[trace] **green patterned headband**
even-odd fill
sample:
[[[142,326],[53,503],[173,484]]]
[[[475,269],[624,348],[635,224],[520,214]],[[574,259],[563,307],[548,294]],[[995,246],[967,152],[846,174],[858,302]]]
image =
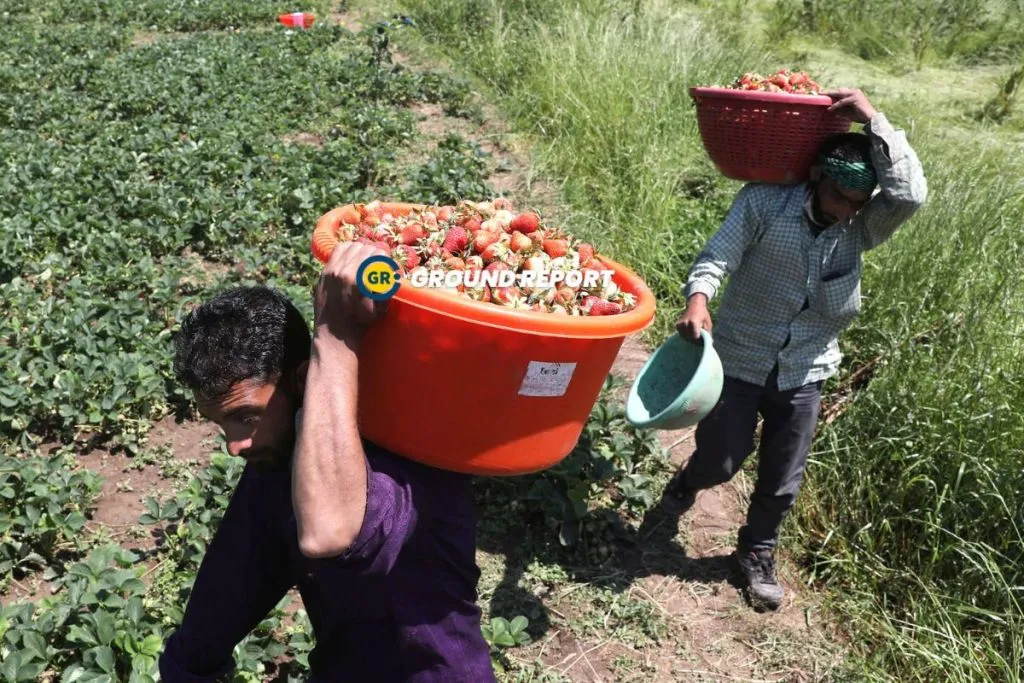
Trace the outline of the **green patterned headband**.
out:
[[[877,184],[877,175],[872,166],[863,162],[853,162],[825,156],[818,156],[818,163],[823,167],[823,171],[842,186],[854,191],[871,192]]]

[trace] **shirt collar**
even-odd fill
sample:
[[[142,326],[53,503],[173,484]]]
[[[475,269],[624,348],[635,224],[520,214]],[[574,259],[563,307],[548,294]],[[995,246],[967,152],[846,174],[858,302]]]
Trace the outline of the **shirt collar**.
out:
[[[819,231],[822,231],[830,227],[815,220],[813,209],[813,191],[810,185],[806,184],[804,190],[804,194],[803,211],[804,215],[811,226]]]

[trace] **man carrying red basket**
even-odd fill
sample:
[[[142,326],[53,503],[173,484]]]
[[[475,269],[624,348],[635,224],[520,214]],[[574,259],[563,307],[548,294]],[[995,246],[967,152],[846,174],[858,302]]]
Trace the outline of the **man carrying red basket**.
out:
[[[233,649],[295,585],[312,622],[317,645],[308,658],[314,681],[352,681],[442,683],[477,683],[495,680],[476,602],[475,519],[469,476],[433,468],[395,455],[362,440],[357,426],[358,350],[367,330],[382,314],[381,305],[361,295],[355,279],[361,262],[381,251],[355,242],[336,246],[317,286],[313,339],[302,316],[284,296],[266,287],[238,288],[221,294],[188,315],[176,340],[175,374],[195,393],[200,411],[224,430],[230,454],[246,459],[245,468],[197,574],[181,626],[170,636],[159,663],[163,682],[190,683],[219,681],[234,669]]]
[[[861,309],[860,285],[863,253],[886,242],[926,201],[927,186],[920,161],[901,130],[895,129],[860,90],[845,89],[827,93],[834,101],[829,109],[865,126],[862,132],[833,136],[822,145],[808,182],[797,185],[747,184],[739,191],[721,228],[713,235],[694,263],[685,286],[687,306],[676,326],[681,336],[699,341],[701,329],[713,329],[707,305],[729,277],[716,317],[714,342],[726,375],[719,404],[697,425],[695,450],[687,465],[676,474],[666,490],[690,507],[698,491],[731,480],[753,450],[758,414],[764,419],[760,441],[757,479],[744,526],[739,530],[736,557],[749,586],[752,601],[776,609],[785,593],[776,576],[774,554],[781,524],[796,501],[819,413],[821,387],[838,369],[841,358],[837,337],[855,320]]]

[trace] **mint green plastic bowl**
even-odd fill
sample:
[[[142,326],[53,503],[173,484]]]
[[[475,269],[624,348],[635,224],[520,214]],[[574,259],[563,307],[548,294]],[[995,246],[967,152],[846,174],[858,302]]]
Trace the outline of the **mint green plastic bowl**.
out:
[[[700,343],[687,340],[678,334],[672,334],[647,361],[631,386],[626,405],[626,417],[631,424],[638,427],[672,430],[694,426],[709,413],[720,398],[723,382],[723,371],[720,359],[714,349],[711,337],[706,330],[702,330],[702,339]]]

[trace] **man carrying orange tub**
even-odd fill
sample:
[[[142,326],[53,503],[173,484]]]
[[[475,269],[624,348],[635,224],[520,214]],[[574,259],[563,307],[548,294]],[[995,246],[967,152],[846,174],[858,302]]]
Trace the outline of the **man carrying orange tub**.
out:
[[[361,438],[357,427],[358,349],[368,328],[382,316],[384,305],[361,295],[355,279],[360,263],[382,252],[375,247],[352,242],[335,248],[317,285],[313,339],[299,311],[277,291],[260,287],[234,289],[212,299],[188,315],[176,340],[175,374],[194,392],[200,412],[223,428],[230,452],[248,462],[196,577],[181,626],[170,636],[160,660],[161,678],[168,683],[213,682],[234,670],[233,649],[294,586],[298,586],[318,643],[310,655],[311,681],[358,681],[428,683],[484,683],[495,680],[476,602],[475,519],[469,475],[435,469],[389,453]]]
[[[697,492],[731,480],[753,450],[758,414],[764,419],[760,442],[757,480],[744,525],[739,531],[736,558],[748,582],[752,601],[777,609],[785,593],[776,576],[774,554],[780,527],[793,505],[800,486],[818,416],[822,384],[837,371],[841,358],[837,338],[861,310],[860,285],[863,253],[886,242],[926,201],[927,187],[922,167],[904,132],[894,128],[859,89],[827,93],[834,101],[829,109],[865,126],[862,133],[836,135],[822,145],[809,182],[791,186],[749,183],[740,190],[724,222],[696,259],[684,288],[688,304],[676,326],[682,336],[699,341],[701,329],[712,330],[707,305],[728,275],[730,281],[716,316],[714,343],[726,374],[719,403],[696,427],[696,451],[666,489],[688,508],[694,503]]]

